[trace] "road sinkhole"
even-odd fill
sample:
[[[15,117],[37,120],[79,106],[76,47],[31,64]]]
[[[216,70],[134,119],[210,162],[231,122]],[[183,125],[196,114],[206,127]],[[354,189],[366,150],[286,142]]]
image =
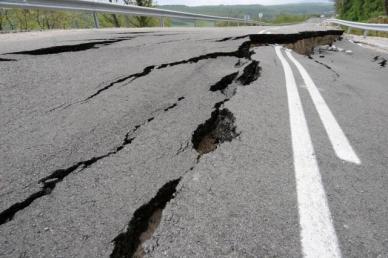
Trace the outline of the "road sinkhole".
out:
[[[159,225],[162,217],[162,213],[168,202],[169,202],[175,197],[176,189],[181,179],[179,178],[168,182],[160,188],[155,196],[147,203],[143,205],[135,211],[132,218],[128,224],[125,232],[121,233],[112,241],[114,244],[114,248],[110,257],[113,258],[126,258],[137,257],[135,258],[143,257],[145,253],[143,247],[143,243],[152,237],[153,234]]]

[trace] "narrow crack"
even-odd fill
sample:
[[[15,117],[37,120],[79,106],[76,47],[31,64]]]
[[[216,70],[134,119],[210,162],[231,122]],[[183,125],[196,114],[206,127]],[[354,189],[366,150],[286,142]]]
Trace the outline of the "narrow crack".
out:
[[[388,60],[384,59],[382,61],[378,63],[381,67],[385,67],[387,63],[387,61]]]
[[[229,40],[240,39],[247,37],[251,39],[242,43],[236,51],[226,52],[215,52],[202,55],[183,60],[158,65],[154,65],[144,68],[142,72],[125,76],[117,80],[110,83],[85,99],[84,101],[90,100],[105,91],[119,83],[132,79],[128,82],[130,83],[139,78],[150,74],[152,71],[184,64],[198,63],[200,61],[210,59],[215,59],[219,57],[235,57],[241,59],[241,58],[250,60],[254,52],[250,50],[251,44],[262,45],[275,44],[288,44],[287,46],[302,54],[309,54],[318,43],[323,42],[333,41],[341,35],[343,34],[343,31],[337,30],[330,30],[326,31],[309,31],[291,34],[258,34],[241,36],[232,38],[228,37]],[[240,60],[236,63],[236,67],[240,66],[242,62]],[[222,40],[226,41],[226,37]],[[254,64],[252,64],[251,68],[253,68]],[[69,104],[65,107],[71,106]]]
[[[308,58],[314,61],[314,62],[323,66],[334,73],[337,77],[340,77],[339,73],[336,72],[333,68],[326,64],[319,61],[315,59],[310,55],[309,54]]]
[[[181,179],[182,178],[176,179],[168,182],[160,188],[155,196],[147,203],[143,205],[135,211],[132,218],[129,222],[126,231],[116,236],[112,242],[114,243],[114,249],[110,256],[112,258],[121,258],[142,257],[144,254],[144,250],[142,245],[146,240],[150,239],[160,223],[163,210],[170,201],[175,197],[176,189]]]
[[[250,36],[248,35],[242,35],[244,36],[230,37],[226,37],[219,40],[214,41],[217,42],[223,42],[233,40],[237,40],[242,39]]]
[[[16,213],[26,208],[30,205],[36,200],[46,195],[49,195],[55,188],[57,184],[61,182],[69,175],[76,171],[80,172],[88,168],[97,162],[112,155],[116,154],[122,150],[126,146],[131,144],[136,137],[131,136],[140,128],[155,119],[151,117],[141,124],[135,126],[131,131],[127,132],[123,139],[121,144],[114,149],[110,151],[103,155],[93,157],[87,160],[81,161],[69,167],[63,169],[59,169],[54,171],[49,175],[43,178],[38,181],[41,185],[40,190],[32,194],[22,201],[15,203],[5,210],[0,213],[0,225],[4,224],[12,220]],[[177,103],[183,100],[185,98],[180,96],[175,104],[169,109],[167,111],[173,108],[177,107]]]
[[[126,35],[139,34],[157,33],[156,32],[158,31],[140,31],[138,32],[123,32],[113,33],[115,34],[119,34],[124,35],[122,34]]]
[[[214,41],[217,42],[223,42],[228,41],[234,38],[232,37],[225,37],[225,38],[218,40]]]
[[[194,57],[184,60],[158,65],[158,66],[154,65],[144,68],[142,72],[137,73],[122,77],[117,80],[110,83],[99,90],[82,101],[83,102],[87,101],[97,96],[115,85],[131,79],[133,79],[128,82],[130,83],[139,78],[147,75],[156,69],[162,69],[188,63],[196,63],[202,60],[210,59],[214,59],[223,56],[230,56],[234,57],[251,59],[252,52],[249,51],[250,46],[250,42],[248,41],[241,44],[237,51],[227,52],[219,52],[211,53]],[[70,105],[66,106],[67,107]]]
[[[202,55],[184,60],[168,63],[159,65],[156,69],[162,69],[167,67],[171,67],[183,64],[192,63],[196,63],[203,60],[210,59],[215,59],[219,57],[231,57],[244,58],[251,59],[251,57],[253,53],[250,49],[250,41],[245,41],[247,42],[242,43],[236,51],[226,52],[215,52]]]
[[[227,98],[223,100],[214,104],[213,108],[216,109],[220,109],[220,107],[224,105],[224,104],[230,100],[231,99]]]
[[[15,214],[29,206],[33,201],[51,193],[55,189],[56,185],[73,172],[78,170],[80,172],[86,169],[94,164],[98,161],[105,158],[117,153],[123,149],[127,145],[131,144],[135,137],[130,136],[140,127],[135,127],[135,129],[127,133],[124,138],[122,143],[115,149],[103,155],[99,156],[93,157],[87,160],[81,161],[67,168],[63,169],[59,169],[54,171],[49,175],[43,178],[38,181],[42,185],[40,190],[32,194],[24,200],[16,203],[0,213],[0,225],[1,225],[12,220]]]
[[[18,61],[16,59],[2,58],[0,58],[0,62],[5,62],[14,61]]]
[[[140,77],[142,77],[148,75],[153,69],[154,71],[155,66],[146,66],[148,67],[144,68],[142,72],[137,73],[122,77],[110,83],[97,91],[93,94],[88,97],[81,102],[85,102],[93,98],[112,87],[122,82],[132,79],[131,82],[135,80]]]
[[[119,42],[126,40],[132,39],[132,37],[122,37],[120,38],[112,39],[101,41],[96,41],[78,44],[72,45],[66,45],[56,46],[25,51],[21,51],[9,53],[7,54],[13,54],[34,55],[48,55],[69,52],[76,52],[83,51],[91,49],[97,49],[101,47],[99,46],[106,46]]]

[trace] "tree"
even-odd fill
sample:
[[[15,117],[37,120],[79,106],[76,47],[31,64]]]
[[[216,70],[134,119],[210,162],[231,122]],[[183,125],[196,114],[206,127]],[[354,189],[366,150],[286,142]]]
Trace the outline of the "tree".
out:
[[[119,19],[118,19],[116,14],[111,14],[112,19],[112,23],[113,23],[115,27],[120,27],[120,24]],[[110,3],[112,3],[112,0],[109,0]],[[116,4],[117,2],[117,0],[116,0]]]
[[[146,27],[155,25],[155,18],[148,17],[142,16],[135,16],[134,19],[135,20],[131,22],[132,25],[136,27]],[[153,5],[153,1],[151,0],[136,0],[136,5],[146,7],[152,7]]]
[[[3,22],[5,19],[3,14],[3,10],[1,8],[0,10],[0,31],[3,30],[3,23],[5,22]]]

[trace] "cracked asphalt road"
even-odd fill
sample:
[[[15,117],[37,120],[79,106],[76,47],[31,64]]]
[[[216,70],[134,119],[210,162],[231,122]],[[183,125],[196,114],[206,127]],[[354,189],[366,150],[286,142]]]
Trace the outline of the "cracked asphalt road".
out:
[[[314,23],[274,28],[253,27],[194,29],[118,29],[62,31],[0,35],[0,85],[1,89],[0,148],[0,257],[114,257],[115,238],[122,233],[135,231],[129,223],[142,205],[151,204],[164,210],[159,225],[149,241],[144,242],[145,255],[151,257],[302,257],[303,253],[298,196],[286,85],[282,64],[276,55],[274,46],[252,46],[253,53],[237,52],[249,38],[244,36],[261,32],[284,33],[325,29]],[[352,51],[351,55],[338,51],[322,51],[309,57],[293,53],[294,57],[306,68],[361,161],[360,165],[340,160],[334,151],[322,120],[296,67],[292,66],[309,129],[340,250],[344,257],[388,257],[387,188],[388,155],[388,94],[386,89],[387,69],[374,60],[388,59],[388,55],[350,42],[345,39],[335,43],[336,47]],[[201,153],[194,149],[192,138],[199,125],[204,124],[216,109],[228,110],[234,118],[218,118],[202,144],[212,151]],[[151,201],[163,186],[178,179],[179,183],[163,205],[159,199]],[[250,70],[244,81],[238,79],[247,67],[256,63],[258,67]],[[219,132],[233,136],[224,141]],[[69,51],[69,45],[78,45],[76,52]]]

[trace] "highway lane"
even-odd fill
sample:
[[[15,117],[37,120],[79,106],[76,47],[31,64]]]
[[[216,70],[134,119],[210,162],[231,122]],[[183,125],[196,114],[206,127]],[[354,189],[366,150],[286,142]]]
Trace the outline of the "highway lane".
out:
[[[335,43],[337,47],[352,50],[352,54],[323,50],[309,57],[289,52],[274,46],[253,47],[252,60],[231,55],[212,57],[205,54],[236,51],[248,38],[242,36],[260,33],[289,33],[308,30],[324,29],[315,23],[274,28],[247,27],[220,29],[165,29],[80,31],[1,35],[1,57],[17,61],[0,61],[1,108],[1,211],[37,193],[41,195],[0,225],[1,239],[0,255],[6,257],[24,256],[29,257],[104,257],[118,253],[119,241],[113,241],[121,232],[130,239],[133,215],[147,213],[141,207],[157,196],[157,202],[167,201],[160,224],[150,241],[145,243],[145,250],[150,257],[213,256],[246,257],[254,256],[307,257],[383,257],[388,254],[387,197],[387,113],[386,68],[378,64],[387,54],[363,48],[346,40]],[[234,139],[218,145],[216,149],[199,157],[192,140],[199,125],[205,123],[216,110],[226,110],[227,119],[222,126],[236,126],[225,133],[234,135]],[[279,52],[290,67],[302,104],[294,104],[305,117],[305,129],[312,139],[296,134],[292,124],[301,125],[293,118],[290,98]],[[224,77],[243,70],[255,60],[260,62],[260,76],[244,85],[243,80],[236,79],[223,91],[208,90]],[[6,54],[15,52],[81,43],[79,52]],[[298,149],[302,153],[311,149],[306,162],[313,160],[315,177],[298,176]],[[169,200],[159,200],[158,190],[173,183],[178,191]],[[100,41],[105,44],[81,45]],[[186,61],[203,56],[201,60]],[[54,51],[66,51],[63,47]]]

